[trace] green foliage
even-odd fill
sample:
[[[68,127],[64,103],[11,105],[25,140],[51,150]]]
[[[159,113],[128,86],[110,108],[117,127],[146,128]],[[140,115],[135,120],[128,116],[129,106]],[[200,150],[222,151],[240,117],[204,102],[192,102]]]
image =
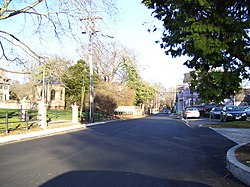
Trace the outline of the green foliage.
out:
[[[26,130],[26,122],[21,122],[20,119],[20,110],[18,109],[0,109],[0,131],[5,131],[6,125],[5,126],[6,122],[5,116],[7,111],[9,116],[8,121],[8,125],[9,129]],[[70,110],[47,110],[47,121],[50,117],[51,121],[70,120],[72,119],[72,111]],[[38,110],[28,110],[28,114],[32,117],[33,122],[37,121]],[[32,126],[32,128],[35,127],[37,127],[37,123],[36,125]],[[28,125],[30,126],[30,122]]]
[[[79,60],[76,64],[68,68],[68,69],[63,77],[63,83],[65,84],[66,88],[65,92],[66,96],[66,106],[71,106],[75,101],[79,106],[81,105],[80,103],[82,95],[82,89],[84,86],[84,96],[87,92],[88,89],[89,91],[89,67],[85,61],[83,60]]]
[[[155,94],[155,89],[145,82],[143,81],[138,72],[136,68],[133,64],[124,63],[124,67],[127,69],[128,75],[128,86],[132,89],[134,89],[136,94],[134,102],[135,105],[139,105],[144,103],[145,101],[153,99],[153,98]]]
[[[202,95],[202,99],[204,103],[208,103],[212,102],[219,103],[225,99],[225,98],[229,98],[229,96],[233,94],[234,95],[240,90],[239,79],[239,73],[224,72],[216,71],[209,72],[203,71],[195,71],[190,74],[193,78],[191,81],[191,89],[193,92],[195,91]]]
[[[47,110],[47,111],[48,118],[51,118],[51,121],[64,120],[72,120],[72,110],[70,109],[66,109],[68,110]]]
[[[222,100],[232,95],[237,91],[241,81],[240,77],[244,79],[249,79],[250,54],[249,50],[250,38],[250,27],[249,12],[250,7],[249,0],[239,0],[235,1],[227,0],[226,1],[216,0],[212,1],[200,0],[192,1],[194,0],[144,0],[143,3],[150,9],[154,9],[153,13],[154,17],[162,21],[164,28],[162,42],[160,43],[161,47],[165,49],[166,54],[170,54],[174,57],[185,55],[191,58],[184,63],[187,67],[194,69],[199,72],[199,81],[192,81],[193,86],[203,98],[210,99],[210,97],[216,97],[219,93]],[[216,71],[219,67],[221,72],[223,72],[221,76],[214,76],[212,72]],[[217,85],[217,87],[212,87],[212,85]]]
[[[215,128],[250,128],[250,122],[248,121],[233,121],[231,122],[226,122],[215,124],[204,124],[203,126]]]
[[[142,81],[141,81],[137,83],[138,87],[135,88],[136,92],[136,97],[134,103],[136,105],[138,105],[144,103],[145,101],[153,99],[155,94],[155,90],[154,88],[150,86],[146,83]]]

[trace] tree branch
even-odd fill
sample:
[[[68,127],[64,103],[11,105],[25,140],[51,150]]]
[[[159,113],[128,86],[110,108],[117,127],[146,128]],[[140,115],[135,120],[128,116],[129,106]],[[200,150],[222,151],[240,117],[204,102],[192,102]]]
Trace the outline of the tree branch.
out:
[[[31,74],[31,72],[26,72],[14,71],[5,69],[0,67],[0,71],[1,70],[5,72],[13,73],[18,74]]]
[[[0,37],[12,44],[19,47],[24,51],[34,58],[35,56],[38,59],[42,58],[42,57],[38,55],[28,46],[16,37],[10,33],[9,33],[5,31],[0,30],[0,34],[1,33],[5,34],[12,38],[16,41],[22,45],[18,45],[14,43],[14,42],[5,37],[0,35]]]
[[[1,7],[0,16],[1,14],[0,19],[6,19],[10,17],[14,16],[21,13],[28,13],[27,11],[33,8],[37,5],[43,1],[44,0],[38,0],[36,1],[32,4],[22,9],[18,10],[11,11],[11,13],[4,15],[3,15],[6,11],[7,13],[7,8],[11,1],[12,0],[6,0],[2,8]]]
[[[7,10],[7,8],[11,1],[12,0],[6,0],[4,4],[3,5],[0,10],[0,16],[1,14],[0,18]]]

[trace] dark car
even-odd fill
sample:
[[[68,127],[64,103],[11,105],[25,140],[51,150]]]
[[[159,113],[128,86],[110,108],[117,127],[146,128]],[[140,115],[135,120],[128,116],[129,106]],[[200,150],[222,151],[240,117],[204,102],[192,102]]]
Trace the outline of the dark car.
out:
[[[211,111],[210,110],[210,114],[211,118],[218,119],[220,119],[221,115],[221,113],[222,107],[213,107]]]
[[[204,117],[209,117],[211,110],[215,107],[217,106],[214,104],[207,104],[205,105],[204,106]]]
[[[246,107],[244,110],[247,114],[248,117],[250,117],[250,107]]]
[[[202,105],[198,105],[192,106],[198,109],[200,113],[200,116],[203,117],[209,117],[210,111],[213,110],[211,109],[217,105],[214,104],[204,104]]]
[[[229,121],[240,120],[245,121],[247,119],[247,115],[245,111],[240,107],[236,106],[224,106],[221,111],[221,121]]]

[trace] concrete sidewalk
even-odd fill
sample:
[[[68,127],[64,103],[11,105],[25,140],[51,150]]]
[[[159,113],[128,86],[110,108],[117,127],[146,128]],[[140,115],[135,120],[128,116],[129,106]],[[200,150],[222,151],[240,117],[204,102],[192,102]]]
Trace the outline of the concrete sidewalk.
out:
[[[250,128],[209,128],[229,139],[233,141],[238,144],[246,143],[250,142]],[[192,119],[188,119],[188,120],[182,118],[182,119],[184,122],[185,123],[192,128],[193,127],[197,127],[201,126],[205,124],[217,124],[221,123],[221,121],[217,119],[213,119],[209,120],[208,118]]]
[[[233,141],[238,144],[250,143],[250,129],[244,128],[240,129],[236,128],[210,128],[212,129],[216,132]]]

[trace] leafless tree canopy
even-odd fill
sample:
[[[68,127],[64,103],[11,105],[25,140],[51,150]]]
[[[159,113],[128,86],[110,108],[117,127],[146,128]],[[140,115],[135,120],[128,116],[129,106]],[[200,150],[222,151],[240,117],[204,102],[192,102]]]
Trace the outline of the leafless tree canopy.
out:
[[[103,23],[108,20],[114,24],[116,16],[118,12],[116,6],[115,0],[36,0],[0,0],[1,9],[0,10],[0,19],[1,23],[0,30],[0,58],[1,62],[0,67],[6,71],[10,71],[12,65],[14,67],[18,66],[23,68],[17,70],[22,72],[26,69],[27,59],[31,59],[40,63],[44,63],[49,55],[54,55],[57,49],[53,48],[54,42],[64,47],[72,47],[73,42],[77,46],[82,39],[81,31],[82,23],[79,18],[95,15],[101,16],[103,19]],[[11,71],[16,72],[16,69]],[[106,23],[102,25],[107,25]]]
[[[95,42],[94,45],[93,60],[95,72],[101,77],[102,81],[107,82],[115,82],[121,84],[127,81],[128,79],[128,73],[125,67],[125,64],[129,65],[130,64],[134,64],[135,66],[136,60],[134,53],[117,42],[115,42],[111,41],[111,42],[104,44],[101,42]]]

